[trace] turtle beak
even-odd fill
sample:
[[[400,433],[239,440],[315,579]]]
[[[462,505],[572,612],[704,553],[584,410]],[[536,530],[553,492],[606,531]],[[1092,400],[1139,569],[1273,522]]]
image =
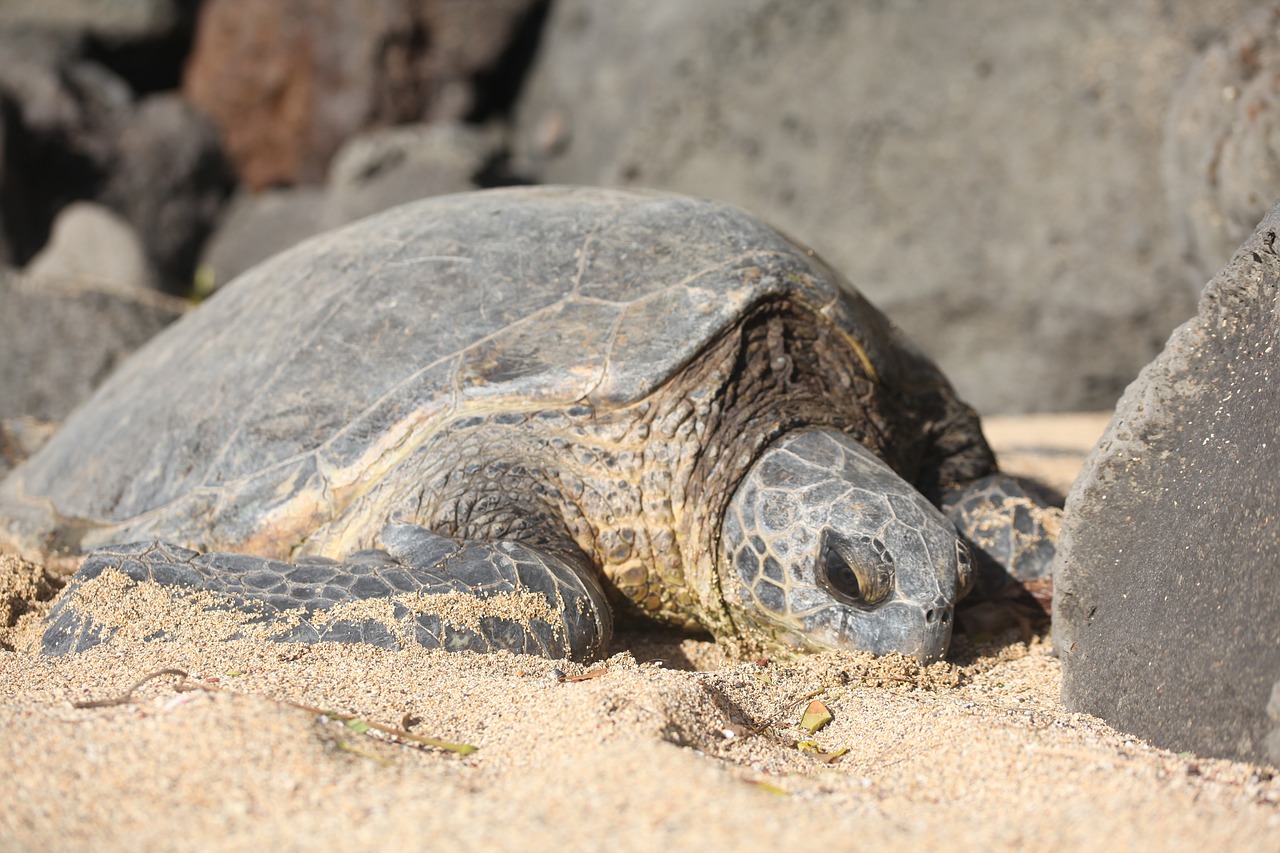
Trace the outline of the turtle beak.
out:
[[[923,621],[925,628],[921,633],[919,647],[908,654],[925,664],[935,662],[944,658],[949,648],[954,620],[954,606],[942,599],[938,599],[930,606],[923,609]]]
[[[847,606],[830,609],[827,617],[803,627],[802,633],[813,638],[822,646],[868,652],[878,655],[895,653],[914,658],[922,663],[934,662],[944,658],[949,648],[954,618],[954,607],[943,598],[939,597],[925,603],[911,602],[900,598],[891,600],[872,611],[863,611]]]

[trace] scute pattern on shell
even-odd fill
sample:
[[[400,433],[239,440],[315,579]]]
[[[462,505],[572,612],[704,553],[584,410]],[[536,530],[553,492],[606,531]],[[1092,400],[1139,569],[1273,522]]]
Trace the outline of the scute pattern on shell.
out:
[[[449,417],[506,406],[570,407],[582,401],[602,411],[634,402],[659,387],[761,297],[788,295],[831,316],[847,333],[873,374],[888,381],[915,370],[925,385],[941,381],[875,309],[850,290],[841,294],[837,275],[751,215],[730,206],[656,193],[560,188],[525,188],[432,199],[393,210],[306,242],[250,271],[157,338],[109,379],[91,406],[73,415],[43,453],[0,490],[0,506],[9,517],[48,513],[34,504],[49,500],[56,515],[92,526],[138,523],[139,536],[163,531],[169,517],[211,518],[201,546],[228,547],[247,540],[274,515],[292,515],[299,529],[319,524],[370,470],[389,466],[408,441],[419,443]],[[299,511],[300,494],[314,505],[313,514]]]

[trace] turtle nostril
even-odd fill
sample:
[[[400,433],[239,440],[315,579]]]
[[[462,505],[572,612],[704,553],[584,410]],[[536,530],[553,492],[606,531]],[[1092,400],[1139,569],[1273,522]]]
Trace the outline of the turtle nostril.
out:
[[[933,624],[939,622],[945,624],[950,621],[950,611],[946,608],[930,608],[925,613],[926,624]]]

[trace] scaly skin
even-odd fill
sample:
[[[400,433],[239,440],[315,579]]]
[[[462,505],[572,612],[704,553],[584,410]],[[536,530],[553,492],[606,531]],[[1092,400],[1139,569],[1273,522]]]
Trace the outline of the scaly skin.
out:
[[[777,439],[747,474],[729,506],[722,533],[722,584],[734,618],[743,624],[741,634],[770,633],[779,645],[796,649],[857,648],[879,653],[895,651],[926,660],[940,659],[946,652],[952,631],[954,603],[967,592],[974,579],[967,547],[948,520],[910,485],[858,443],[839,431],[808,429]]]
[[[122,626],[95,615],[91,601],[81,601],[79,592],[107,572],[116,571],[133,581],[213,594],[210,610],[231,606],[245,613],[244,632],[281,642],[359,642],[393,649],[413,644],[450,651],[510,651],[554,658],[590,659],[602,656],[612,632],[610,612],[598,583],[574,555],[549,555],[512,542],[458,543],[412,525],[390,525],[380,536],[385,549],[357,552],[341,562],[314,558],[290,563],[231,553],[203,554],[159,541],[99,550],[88,558],[50,614],[41,649],[51,655],[77,652],[109,640]],[[364,602],[386,605],[364,609],[351,606]]]

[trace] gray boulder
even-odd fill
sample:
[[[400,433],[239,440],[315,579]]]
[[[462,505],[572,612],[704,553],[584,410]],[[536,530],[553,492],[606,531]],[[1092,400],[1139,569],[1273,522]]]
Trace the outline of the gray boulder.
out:
[[[0,410],[0,420],[26,416],[48,421],[59,421],[109,375],[128,354],[185,311],[186,302],[152,291],[103,288],[72,279],[36,279],[0,269]]]
[[[305,186],[283,189],[266,190],[256,194],[243,190],[234,195],[222,213],[220,220],[202,250],[196,274],[196,291],[198,296],[205,297],[249,268],[304,239],[325,230],[325,190]]]
[[[1194,295],[1180,285],[1183,264],[1167,224],[1159,153],[1169,98],[1205,41],[1258,4],[1244,0],[1175,4],[1146,0],[1120,4],[1011,4],[997,0],[930,4],[716,0],[562,0],[554,5],[516,116],[516,165],[540,181],[660,187],[733,201],[806,238],[930,351],[969,401],[985,412],[1108,408],[1177,324],[1194,312]]]
[[[1168,749],[1280,764],[1280,702],[1267,709],[1280,673],[1280,318],[1280,205],[1276,205],[1203,293],[1198,315],[1177,329],[1162,352],[1126,390],[1105,433],[1087,461],[1068,498],[1054,573],[1054,641],[1064,665],[1063,699],[1069,709],[1091,713]]]
[[[495,128],[478,128],[452,122],[382,128],[357,135],[340,148],[330,164],[328,181],[323,189],[307,186],[240,194],[234,199],[202,253],[199,272],[202,291],[216,289],[253,265],[307,237],[403,203],[431,196],[478,189],[477,177],[499,154],[503,143]]]
[[[1176,247],[1188,261],[1189,283],[1197,294],[1207,279],[1226,262],[1280,193],[1280,28],[1280,8],[1267,3],[1209,46],[1176,90],[1167,121],[1164,163]]]
[[[324,218],[328,226],[335,227],[400,204],[431,196],[468,191],[477,188],[476,178],[501,149],[502,142],[495,128],[482,129],[455,122],[442,122],[431,124],[412,124],[373,130],[355,137],[339,149],[330,165]]]
[[[41,280],[73,280],[85,286],[107,289],[149,288],[154,286],[155,276],[150,266],[145,249],[135,230],[120,216],[104,206],[89,202],[75,202],[62,210],[54,223],[48,243],[24,268],[28,276]]]
[[[110,44],[159,40],[172,32],[186,17],[185,0],[5,0],[0,5],[0,29],[29,30],[58,32],[74,38],[86,34]]]

